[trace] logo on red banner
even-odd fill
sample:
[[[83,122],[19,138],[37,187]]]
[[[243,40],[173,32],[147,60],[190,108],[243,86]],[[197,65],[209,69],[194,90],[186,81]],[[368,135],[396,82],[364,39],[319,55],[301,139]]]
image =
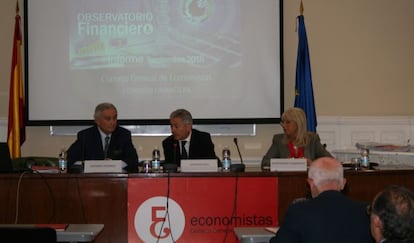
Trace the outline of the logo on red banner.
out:
[[[273,177],[243,177],[239,178],[231,177],[173,177],[169,178],[128,178],[128,242],[132,243],[151,242],[220,242],[233,243],[237,242],[233,227],[264,227],[277,226],[277,197],[278,193],[277,186],[277,179]],[[169,191],[168,196],[164,196],[166,191]]]
[[[152,197],[143,202],[136,211],[134,219],[134,224],[135,230],[139,237],[145,242],[170,242],[179,239],[183,232],[185,227],[185,216],[181,207],[177,202],[170,198],[169,198],[167,204],[167,197],[159,196],[155,197]]]

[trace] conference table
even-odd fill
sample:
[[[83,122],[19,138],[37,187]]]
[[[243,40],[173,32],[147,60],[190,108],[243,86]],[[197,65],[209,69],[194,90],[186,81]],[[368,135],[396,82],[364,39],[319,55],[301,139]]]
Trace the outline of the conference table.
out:
[[[104,228],[94,242],[239,242],[233,229],[239,227],[277,227],[282,220],[287,208],[292,200],[310,195],[306,180],[306,172],[271,172],[248,168],[246,172],[172,173],[148,173],[124,174],[120,173],[50,174],[33,173],[15,174],[0,174],[0,200],[2,204],[0,211],[0,224],[28,224],[51,223],[84,224],[103,224]],[[372,200],[376,193],[389,184],[399,184],[414,190],[414,169],[383,169],[374,170],[358,171],[346,170],[347,185],[343,192],[351,198],[368,202]]]

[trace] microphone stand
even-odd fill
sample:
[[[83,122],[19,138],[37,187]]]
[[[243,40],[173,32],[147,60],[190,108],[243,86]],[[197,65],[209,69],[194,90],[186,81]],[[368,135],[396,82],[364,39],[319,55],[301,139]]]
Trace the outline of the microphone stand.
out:
[[[230,170],[233,172],[244,172],[245,170],[245,163],[244,165],[240,150],[238,144],[238,143],[236,136],[233,140],[236,146],[240,159],[241,163],[239,164],[231,164]]]

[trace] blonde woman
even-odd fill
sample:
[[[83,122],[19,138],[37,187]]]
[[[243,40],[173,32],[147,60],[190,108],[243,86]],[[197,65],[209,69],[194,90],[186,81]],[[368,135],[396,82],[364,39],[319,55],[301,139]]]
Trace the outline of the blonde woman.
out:
[[[319,136],[315,133],[306,131],[306,116],[303,110],[295,107],[287,110],[282,114],[281,123],[284,134],[275,134],[273,137],[272,144],[263,158],[261,164],[262,168],[270,167],[270,158],[306,158],[309,162],[321,157],[333,157],[324,147],[321,143]]]

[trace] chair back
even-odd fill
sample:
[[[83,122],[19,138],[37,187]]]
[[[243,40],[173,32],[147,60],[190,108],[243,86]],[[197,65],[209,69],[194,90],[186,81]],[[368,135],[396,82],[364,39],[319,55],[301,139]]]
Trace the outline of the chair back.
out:
[[[13,171],[13,167],[11,159],[10,154],[9,148],[7,143],[2,142],[1,144],[0,142],[0,173],[11,172]]]

